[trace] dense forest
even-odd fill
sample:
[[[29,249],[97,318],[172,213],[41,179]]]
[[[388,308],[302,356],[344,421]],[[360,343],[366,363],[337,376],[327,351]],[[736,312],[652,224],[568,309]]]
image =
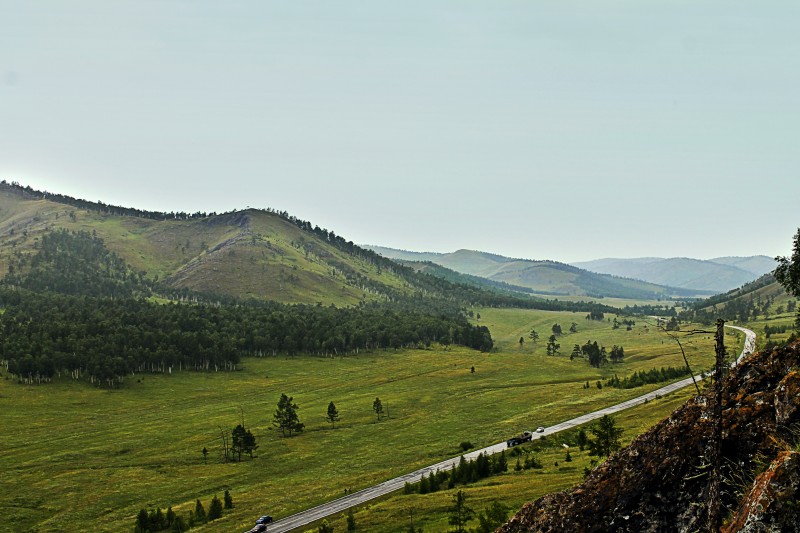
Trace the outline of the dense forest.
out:
[[[16,253],[9,263],[9,271],[3,280],[3,285],[41,292],[55,292],[63,294],[115,298],[128,298],[151,295],[153,291],[153,285],[142,272],[136,273],[120,258],[105,247],[101,239],[86,232],[75,233],[64,230],[58,230],[44,234],[36,245],[37,253],[31,256]]]
[[[34,255],[16,257],[0,289],[0,331],[3,341],[0,357],[7,371],[26,382],[45,382],[62,373],[109,386],[117,385],[128,375],[138,372],[170,372],[180,370],[234,370],[242,357],[287,354],[345,355],[367,350],[428,346],[432,343],[459,344],[480,350],[491,350],[493,343],[487,327],[471,325],[462,310],[448,302],[410,298],[394,304],[366,304],[351,308],[280,304],[269,302],[236,302],[229,299],[222,306],[216,297],[193,294],[190,303],[155,303],[144,298],[160,290],[141,273],[135,273],[92,234],[62,230],[43,235]]]
[[[397,311],[381,306],[340,309],[332,307],[264,303],[260,306],[217,306],[205,304],[155,304],[142,299],[111,299],[0,289],[0,303],[6,311],[0,316],[0,332],[4,340],[0,353],[8,371],[27,383],[47,381],[62,373],[112,386],[123,381],[125,376],[137,372],[171,372],[181,370],[234,370],[242,356],[269,356],[284,354],[346,355],[368,350],[427,346],[434,342],[459,344],[481,350],[492,349],[491,335],[486,327],[470,325],[465,318]]]

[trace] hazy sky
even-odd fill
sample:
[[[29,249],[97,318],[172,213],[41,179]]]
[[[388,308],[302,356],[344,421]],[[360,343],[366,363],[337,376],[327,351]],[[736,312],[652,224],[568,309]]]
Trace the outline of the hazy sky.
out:
[[[571,261],[608,257],[788,254],[800,217],[800,1],[782,1],[551,1],[358,1],[0,0],[0,178],[81,198],[152,210],[221,212],[252,206],[282,209],[354,241],[420,251],[484,250],[514,257]]]

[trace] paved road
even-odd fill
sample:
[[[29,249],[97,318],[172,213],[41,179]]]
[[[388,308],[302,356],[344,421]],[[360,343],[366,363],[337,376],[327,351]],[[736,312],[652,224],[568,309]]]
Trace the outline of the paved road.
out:
[[[384,482],[279,520],[269,526],[268,533],[284,533],[307,525],[321,519],[403,488],[406,482],[411,483],[418,482],[422,477],[438,470],[449,470],[460,462],[460,457],[455,457]],[[548,427],[541,433],[534,433],[534,440],[566,430],[614,413],[639,405],[693,384],[691,377],[665,386],[651,392],[624,402]],[[734,365],[746,355],[753,352],[755,348],[755,333],[748,329],[735,326],[726,326],[743,332],[746,337],[744,348]],[[468,460],[472,460],[482,453],[491,455],[507,449],[507,444],[503,442],[463,455]],[[695,376],[698,381],[704,379],[703,376]]]

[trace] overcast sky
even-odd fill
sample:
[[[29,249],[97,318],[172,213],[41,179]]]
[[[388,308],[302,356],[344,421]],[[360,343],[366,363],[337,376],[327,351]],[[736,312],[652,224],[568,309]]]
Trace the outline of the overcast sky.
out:
[[[0,0],[0,178],[89,200],[153,210],[219,212],[250,207],[282,209],[354,241],[419,251],[482,250],[515,257],[577,261],[603,257],[763,255],[787,255],[800,220],[800,1],[537,1],[302,1],[88,1]]]

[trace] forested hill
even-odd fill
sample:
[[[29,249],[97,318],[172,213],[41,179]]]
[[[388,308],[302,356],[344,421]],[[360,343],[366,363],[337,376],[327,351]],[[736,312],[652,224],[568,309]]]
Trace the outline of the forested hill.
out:
[[[153,282],[142,273],[135,272],[115,254],[109,251],[100,239],[85,232],[72,233],[64,229],[60,229],[43,234],[36,246],[37,254],[13,256],[8,264],[8,272],[2,282],[6,286],[26,289],[31,291],[115,298],[133,298],[153,294]]]
[[[423,348],[433,344],[459,344],[484,352],[494,345],[488,328],[468,322],[464,307],[472,305],[500,305],[602,311],[610,308],[592,303],[549,302],[470,283],[455,283],[402,266],[363,249],[331,232],[279,212],[252,210],[217,215],[161,216],[57,197],[5,183],[0,184],[0,334],[0,361],[19,382],[42,383],[61,375],[114,387],[133,373],[144,372],[235,370],[242,357],[284,354],[356,354],[361,350]]]
[[[333,232],[282,212],[252,209],[228,213],[158,213],[80,200],[3,181],[0,185],[0,276],[15,268],[25,268],[46,234],[58,230],[89,232],[144,281],[156,283],[176,294],[211,294],[234,299],[345,306],[377,302],[404,303],[424,301],[434,307],[444,304],[458,307],[470,305],[549,308],[553,305],[584,311],[600,307],[593,304],[550,303],[521,294],[514,295],[466,280],[455,282],[419,272],[359,247]]]
[[[707,299],[697,301],[679,314],[682,320],[692,320],[711,324],[717,318],[745,323],[753,320],[758,316],[763,316],[764,321],[795,313],[797,306],[797,299],[788,294],[784,287],[778,283],[773,274],[766,274],[756,280],[746,284],[739,288]]]
[[[438,299],[415,303],[411,297],[395,303],[365,303],[349,308],[256,301],[236,302],[231,299],[182,291],[180,300],[190,299],[192,303],[155,303],[144,297],[174,293],[172,288],[149,279],[143,272],[134,272],[95,235],[62,229],[49,231],[36,238],[29,254],[13,254],[0,287],[0,335],[0,364],[22,383],[45,383],[60,375],[113,387],[123,382],[126,376],[141,372],[206,371],[235,370],[241,357],[299,353],[323,355],[345,355],[367,350],[428,347],[433,343],[458,344],[486,352],[494,345],[488,328],[471,324],[456,306]]]

